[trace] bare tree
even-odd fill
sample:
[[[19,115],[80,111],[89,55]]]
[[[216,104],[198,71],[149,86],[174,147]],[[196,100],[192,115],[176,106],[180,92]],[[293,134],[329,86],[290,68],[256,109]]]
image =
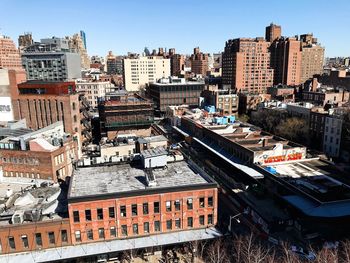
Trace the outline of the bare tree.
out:
[[[226,263],[230,262],[227,254],[227,250],[225,244],[225,242],[221,239],[217,239],[217,240],[210,244],[208,247],[205,259],[205,262],[214,263]]]

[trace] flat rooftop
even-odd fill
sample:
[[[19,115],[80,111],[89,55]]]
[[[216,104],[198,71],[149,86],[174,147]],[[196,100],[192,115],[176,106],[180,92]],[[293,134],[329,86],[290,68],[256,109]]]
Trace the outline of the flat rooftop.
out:
[[[166,168],[153,169],[152,172],[156,179],[156,186],[147,186],[146,177],[146,172],[143,168],[133,167],[129,164],[109,166],[80,168],[74,172],[71,180],[70,189],[68,195],[68,199],[87,197],[96,197],[108,194],[116,194],[137,193],[141,194],[154,189],[173,188],[180,187],[206,185],[208,186],[213,183],[204,178],[184,161],[179,162],[168,163]]]
[[[311,159],[311,160],[283,163],[279,164],[275,163],[264,167],[268,170],[275,176],[282,179],[293,186],[322,203],[346,200],[350,200],[350,186],[340,179],[346,176],[333,165],[318,159]]]

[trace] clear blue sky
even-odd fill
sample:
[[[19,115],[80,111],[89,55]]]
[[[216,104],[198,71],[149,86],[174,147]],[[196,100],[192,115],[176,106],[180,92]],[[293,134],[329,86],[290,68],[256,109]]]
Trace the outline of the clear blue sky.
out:
[[[193,47],[198,46],[205,52],[215,52],[222,51],[226,40],[231,38],[264,36],[265,28],[269,23],[273,22],[282,26],[282,35],[289,36],[312,32],[326,48],[326,56],[350,56],[350,28],[349,24],[350,8],[350,0],[245,0],[174,0],[170,1],[164,0],[62,0],[55,1],[42,0],[0,0],[0,26],[2,34],[10,36],[17,42],[18,35],[28,31],[32,33],[35,40],[46,37],[71,35],[81,29],[86,32],[89,55],[106,55],[107,51],[111,50],[116,54],[125,54],[129,51],[134,52],[142,52],[146,45],[150,49],[161,47],[175,47],[178,53],[192,53]]]

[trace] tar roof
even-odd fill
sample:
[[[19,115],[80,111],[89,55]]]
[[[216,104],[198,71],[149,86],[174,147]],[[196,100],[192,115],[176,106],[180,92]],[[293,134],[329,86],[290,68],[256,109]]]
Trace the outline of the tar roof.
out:
[[[143,169],[132,167],[128,164],[124,165],[107,166],[97,167],[80,168],[76,170],[72,178],[69,194],[69,198],[74,198],[112,194],[131,193],[139,190],[146,192],[151,189],[157,189],[177,187],[183,187],[192,185],[204,185],[209,183],[208,181],[194,171],[186,162],[182,161],[183,162],[168,163],[167,168],[155,169],[152,170],[157,182],[156,186],[148,187],[146,182],[145,173]]]

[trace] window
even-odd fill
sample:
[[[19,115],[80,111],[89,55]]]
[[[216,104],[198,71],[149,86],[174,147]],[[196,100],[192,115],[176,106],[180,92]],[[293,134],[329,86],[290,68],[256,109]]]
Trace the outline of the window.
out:
[[[159,213],[160,211],[160,207],[159,202],[154,202],[154,213]]]
[[[81,242],[81,232],[77,230],[76,232],[75,230],[75,238],[76,242]]]
[[[193,218],[192,217],[188,217],[187,220],[187,226],[190,228],[194,227],[193,226]]]
[[[143,213],[144,215],[148,215],[149,212],[148,207],[148,203],[143,203]]]
[[[172,220],[170,219],[171,220],[167,220],[166,223],[167,230],[171,230],[172,228]]]
[[[110,237],[116,237],[116,229],[113,225],[111,228],[110,226]]]
[[[77,116],[75,114],[73,117],[74,122],[77,122]]]
[[[132,204],[131,209],[132,207],[132,216],[137,216],[137,204]]]
[[[87,239],[89,240],[93,240],[93,230],[91,229],[89,229],[86,231],[87,235]]]
[[[15,250],[16,249],[15,245],[15,241],[14,237],[10,236],[8,238],[9,246],[11,250]]]
[[[175,227],[176,229],[180,229],[181,227],[181,219],[175,219]]]
[[[208,207],[213,207],[213,197],[208,197]]]
[[[128,235],[127,230],[127,225],[122,225],[121,228],[122,236],[127,236]]]
[[[79,213],[79,211],[73,211],[73,221],[76,222],[80,222]]]
[[[149,222],[144,222],[144,233],[149,233]]]
[[[126,206],[120,206],[120,216],[122,217],[126,217]]]
[[[55,236],[54,232],[48,232],[49,243],[50,245],[54,245],[55,243]]]
[[[114,207],[109,207],[109,218],[115,218],[115,211]]]
[[[61,242],[63,243],[67,243],[68,241],[68,239],[67,230],[61,230]]]
[[[41,233],[35,233],[35,238],[36,246],[38,247],[42,247],[42,238]]]
[[[214,215],[210,214],[208,216],[208,222],[207,220],[208,225],[212,225],[213,223],[213,216]]]
[[[204,208],[205,200],[205,199],[206,198],[203,197],[199,198],[199,206],[200,208]]]
[[[156,232],[160,232],[161,230],[161,228],[160,221],[156,220],[158,221],[154,221],[154,231]]]
[[[99,239],[104,239],[105,237],[105,235],[104,228],[99,228],[98,231]]]
[[[169,212],[171,211],[171,201],[166,201],[166,211]]]
[[[136,235],[138,234],[138,224],[133,224],[133,234]]]
[[[204,225],[204,215],[200,215],[199,218],[199,223],[200,225]]]
[[[103,209],[102,208],[98,208],[97,211],[97,219],[99,220],[103,220]]]
[[[85,220],[87,221],[91,221],[91,210],[85,210]]]
[[[28,238],[27,235],[22,235],[21,237],[23,248],[29,248]]]
[[[187,208],[188,210],[192,210],[193,208],[193,199],[192,198],[188,198],[187,201]]]
[[[180,200],[177,200],[174,202],[175,210],[178,211],[180,210]]]

